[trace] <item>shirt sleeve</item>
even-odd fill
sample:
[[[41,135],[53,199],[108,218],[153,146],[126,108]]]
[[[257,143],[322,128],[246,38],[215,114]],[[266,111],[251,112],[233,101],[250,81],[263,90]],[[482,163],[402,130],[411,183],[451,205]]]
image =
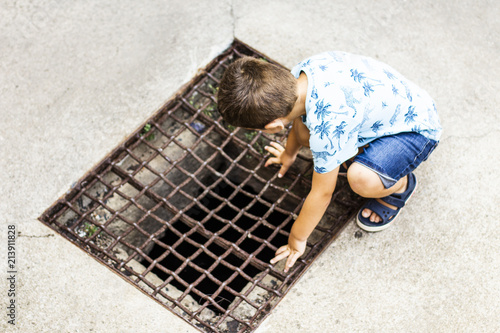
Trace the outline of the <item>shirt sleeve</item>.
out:
[[[299,64],[293,67],[291,71],[291,74],[296,78],[298,78],[300,75],[301,69],[301,65],[299,62]]]

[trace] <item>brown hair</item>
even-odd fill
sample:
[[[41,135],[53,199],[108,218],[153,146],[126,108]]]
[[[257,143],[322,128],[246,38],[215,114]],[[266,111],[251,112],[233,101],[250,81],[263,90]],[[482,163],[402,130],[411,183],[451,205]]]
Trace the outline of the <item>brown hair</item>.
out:
[[[258,129],[262,129],[269,123],[276,119],[287,116],[291,111],[297,99],[296,80],[288,70],[268,62],[250,57],[243,57],[231,64],[225,72],[219,85],[218,98],[218,109],[225,121],[234,126]]]

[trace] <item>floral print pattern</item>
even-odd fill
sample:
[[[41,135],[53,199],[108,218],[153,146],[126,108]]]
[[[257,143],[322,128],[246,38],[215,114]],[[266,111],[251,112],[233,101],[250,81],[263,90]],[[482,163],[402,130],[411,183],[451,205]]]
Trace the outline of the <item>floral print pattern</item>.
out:
[[[308,76],[308,94],[306,102],[306,115],[303,120],[310,132],[310,144],[316,172],[323,173],[331,171],[344,161],[355,155],[360,147],[379,137],[404,132],[417,132],[430,139],[438,141],[442,130],[433,100],[424,90],[405,78],[391,67],[374,59],[343,52],[327,52],[307,59],[293,68],[292,73],[297,79],[302,71]]]

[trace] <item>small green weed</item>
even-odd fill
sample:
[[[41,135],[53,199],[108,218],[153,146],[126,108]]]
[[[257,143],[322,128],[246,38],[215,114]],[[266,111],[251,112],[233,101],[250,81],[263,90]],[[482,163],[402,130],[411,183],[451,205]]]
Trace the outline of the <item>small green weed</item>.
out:
[[[247,140],[250,141],[257,135],[257,132],[255,131],[251,131],[249,132],[245,132],[244,135]]]
[[[152,130],[152,125],[148,123],[144,126],[144,127],[140,134],[142,138],[142,136],[143,136]],[[155,134],[153,133],[151,133],[145,138],[147,141],[151,141],[155,139]]]
[[[261,137],[253,144],[253,148],[262,155],[265,153],[263,147],[265,146],[265,142],[263,138]],[[244,135],[247,141],[252,141],[258,133],[257,131],[251,131],[249,132],[245,132]]]
[[[203,103],[199,96],[200,95],[196,92],[195,92],[189,97],[188,101],[191,106],[196,109],[199,109],[202,105]]]
[[[216,109],[216,105],[215,103],[211,103],[211,104],[207,106],[203,111],[202,109],[203,114],[207,115],[208,116],[213,118],[213,113]]]
[[[264,153],[263,143],[264,143],[262,139],[259,140],[253,145],[254,149],[262,155],[264,155],[265,151]]]
[[[217,95],[219,87],[218,89],[218,87],[214,87],[213,85],[209,83],[208,86],[208,87],[210,90],[210,91],[213,95]]]
[[[98,229],[98,227],[88,222],[85,222],[84,225],[84,232],[86,233],[87,237],[92,237]]]

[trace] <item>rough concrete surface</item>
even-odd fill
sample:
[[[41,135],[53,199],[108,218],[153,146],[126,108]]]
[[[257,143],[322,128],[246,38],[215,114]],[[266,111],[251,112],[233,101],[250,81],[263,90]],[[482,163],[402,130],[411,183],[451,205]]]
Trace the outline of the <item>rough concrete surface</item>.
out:
[[[17,241],[17,290],[18,316],[15,328],[6,322],[7,280],[2,278],[0,298],[0,331],[15,332],[193,332],[197,331],[38,221],[38,217],[79,178],[165,102],[185,82],[236,37],[288,67],[310,55],[327,50],[341,50],[371,56],[388,63],[431,93],[436,102],[445,131],[438,149],[416,172],[420,182],[418,191],[392,227],[383,232],[354,238],[357,227],[352,221],[337,240],[318,259],[260,327],[259,332],[500,332],[500,237],[497,228],[500,154],[494,145],[500,143],[500,116],[496,109],[500,103],[500,2],[487,0],[359,1],[147,1],[39,1],[5,1],[0,4],[0,161],[1,275],[7,276],[7,224],[16,224],[21,234]]]

